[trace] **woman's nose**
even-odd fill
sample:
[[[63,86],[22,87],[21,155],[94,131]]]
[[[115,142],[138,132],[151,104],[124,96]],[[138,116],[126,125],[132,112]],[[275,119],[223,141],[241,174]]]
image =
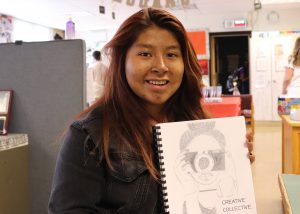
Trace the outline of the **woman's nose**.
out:
[[[154,59],[153,68],[152,66],[152,71],[158,72],[162,73],[160,72],[164,72],[168,71],[168,67],[165,61],[164,56],[156,56]]]

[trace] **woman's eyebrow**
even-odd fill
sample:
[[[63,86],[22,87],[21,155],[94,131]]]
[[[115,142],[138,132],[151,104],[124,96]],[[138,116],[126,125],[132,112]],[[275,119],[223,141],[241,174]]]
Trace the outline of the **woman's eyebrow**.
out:
[[[170,49],[179,49],[180,51],[180,46],[176,45],[169,45],[171,46],[167,46],[168,51]]]
[[[135,47],[144,48],[153,48],[153,46],[149,44],[143,43],[138,43],[134,45]]]
[[[142,48],[150,48],[148,49],[154,48],[154,46],[150,44],[144,43],[138,43],[134,45],[135,47]],[[180,46],[178,45],[169,45],[171,46],[166,46],[167,51],[168,50],[173,49],[179,49],[180,51]]]

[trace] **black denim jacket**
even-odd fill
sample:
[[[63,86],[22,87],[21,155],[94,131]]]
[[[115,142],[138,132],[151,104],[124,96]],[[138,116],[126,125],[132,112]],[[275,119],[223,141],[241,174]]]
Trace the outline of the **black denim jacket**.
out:
[[[73,123],[70,127],[66,135],[58,156],[49,203],[48,212],[51,214],[76,214],[99,213],[108,214],[112,213],[133,214],[152,214],[160,213],[157,208],[158,204],[158,183],[152,179],[142,159],[129,152],[120,151],[114,147],[114,142],[110,150],[111,158],[115,171],[111,170],[99,154],[96,142],[100,137],[99,127],[101,124],[101,117],[91,114],[84,119]]]

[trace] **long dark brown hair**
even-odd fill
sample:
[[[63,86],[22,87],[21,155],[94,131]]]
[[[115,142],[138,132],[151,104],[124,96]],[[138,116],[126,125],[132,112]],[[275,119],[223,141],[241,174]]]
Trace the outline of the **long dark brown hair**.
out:
[[[118,138],[118,142],[122,142],[120,146],[127,146],[137,153],[141,155],[150,173],[155,178],[159,178],[158,173],[153,162],[151,123],[151,117],[145,109],[140,98],[132,91],[127,82],[125,72],[125,62],[127,51],[137,39],[141,32],[152,26],[157,26],[171,32],[177,39],[181,47],[184,65],[184,75],[181,85],[178,90],[167,102],[164,109],[165,116],[168,122],[190,120],[207,118],[207,117],[200,104],[202,80],[201,71],[195,52],[187,37],[186,31],[180,21],[168,12],[160,9],[147,8],[139,11],[128,18],[120,27],[110,42],[107,43],[103,49],[104,53],[109,57],[109,64],[106,78],[105,79],[104,94],[95,104],[84,112],[85,114],[100,105],[103,117],[103,127],[98,127],[103,134],[101,141],[100,147],[106,161],[110,167],[112,167],[109,154],[109,147],[110,143],[109,138],[111,131]]]
[[[290,63],[291,63],[295,66],[300,66],[300,37],[298,37],[296,41],[295,42],[295,43],[292,54],[289,59]]]

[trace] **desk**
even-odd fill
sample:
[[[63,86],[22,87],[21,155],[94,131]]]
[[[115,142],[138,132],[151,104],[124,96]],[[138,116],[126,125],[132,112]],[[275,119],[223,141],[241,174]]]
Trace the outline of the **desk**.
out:
[[[292,174],[300,174],[300,121],[296,121],[290,120],[290,116],[288,115],[283,115],[281,116],[282,120],[282,171],[283,173]]]
[[[204,109],[212,115],[212,117],[216,118],[227,117],[235,116],[239,116],[241,112],[241,98],[239,97],[222,97],[222,101],[220,102],[206,102],[203,100],[201,100],[201,103]]]
[[[300,206],[299,202],[300,194],[300,175],[288,174],[280,174],[278,177],[279,185],[282,196],[282,199],[284,211],[285,214],[299,214],[300,212]]]
[[[6,214],[13,214],[17,213],[30,214],[29,193],[28,153],[28,138],[26,134],[9,134],[5,136],[0,136],[0,191],[0,213]]]

